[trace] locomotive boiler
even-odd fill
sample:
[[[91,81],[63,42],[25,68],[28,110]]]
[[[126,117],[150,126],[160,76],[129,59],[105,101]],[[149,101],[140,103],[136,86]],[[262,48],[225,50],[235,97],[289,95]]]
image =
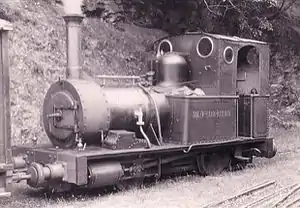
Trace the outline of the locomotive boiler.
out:
[[[81,67],[80,34],[83,15],[68,15],[64,17],[66,23],[67,35],[67,58],[66,79],[59,80],[51,85],[45,96],[42,113],[44,129],[49,139],[50,144],[16,146],[11,148],[10,141],[9,86],[7,48],[7,32],[12,27],[1,26],[1,96],[3,104],[0,109],[1,121],[0,156],[0,192],[5,195],[10,192],[12,182],[26,180],[28,185],[35,188],[53,189],[57,191],[69,190],[73,187],[95,188],[129,183],[152,177],[158,179],[165,175],[186,172],[197,172],[202,175],[218,172],[236,165],[251,163],[254,156],[272,158],[276,153],[274,139],[269,137],[268,127],[269,123],[268,111],[269,81],[269,48],[265,42],[205,33],[187,33],[182,35],[166,37],[159,41],[155,48],[156,56],[149,60],[149,68],[146,74],[138,76],[113,76],[101,75],[91,79],[85,79]],[[119,80],[125,80],[121,86]],[[119,81],[116,85],[112,80]]]

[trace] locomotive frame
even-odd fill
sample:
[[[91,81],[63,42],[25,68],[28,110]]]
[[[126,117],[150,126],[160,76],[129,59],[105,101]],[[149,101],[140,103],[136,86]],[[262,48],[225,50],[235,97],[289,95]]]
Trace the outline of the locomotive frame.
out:
[[[69,190],[73,187],[83,187],[94,188],[119,184],[124,182],[152,177],[159,179],[162,175],[196,170],[201,175],[210,174],[212,168],[224,168],[237,163],[245,164],[251,162],[254,156],[272,158],[277,153],[273,138],[268,137],[268,109],[269,49],[266,43],[257,41],[204,33],[190,33],[180,36],[171,36],[161,41],[158,47],[158,57],[150,61],[150,68],[144,82],[133,89],[121,88],[103,89],[99,84],[82,79],[80,56],[80,27],[83,17],[79,15],[68,15],[64,17],[67,27],[67,59],[66,80],[60,80],[52,85],[45,98],[43,115],[46,132],[52,143],[34,146],[30,145],[11,147],[8,47],[8,33],[12,28],[11,23],[0,21],[0,67],[1,75],[0,94],[1,98],[0,115],[0,196],[10,196],[13,183],[26,180],[28,185],[35,188],[41,187],[58,191]],[[252,74],[251,70],[241,67],[242,73],[236,70],[243,61],[243,48],[249,49],[254,46],[259,52],[259,61],[256,73]],[[205,94],[192,96],[167,94],[165,90],[178,85],[197,80],[192,89],[202,89]],[[119,94],[124,93],[131,95],[141,95],[142,99],[134,106],[125,102]],[[142,108],[154,102],[154,111]],[[250,74],[250,81],[243,76],[244,72]],[[255,87],[255,93],[249,92],[249,87]],[[167,43],[167,52],[160,47]],[[91,135],[92,140],[85,139],[86,135]],[[112,100],[116,97],[120,100],[116,103]],[[235,55],[241,53],[240,61]],[[218,167],[209,165],[219,163]],[[166,55],[160,54],[161,48]],[[144,131],[147,124],[149,131]],[[74,118],[81,118],[80,122]],[[168,114],[163,110],[167,108]],[[112,78],[123,78],[119,76]]]

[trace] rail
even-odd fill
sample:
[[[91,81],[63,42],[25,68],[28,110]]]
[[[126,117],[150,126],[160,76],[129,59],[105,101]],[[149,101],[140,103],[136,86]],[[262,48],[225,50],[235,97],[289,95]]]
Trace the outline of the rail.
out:
[[[300,194],[298,193],[300,189],[300,184],[296,184],[285,186],[277,190],[275,187],[279,185],[274,181],[270,181],[255,186],[247,189],[238,194],[234,195],[223,200],[211,203],[202,208],[222,207],[223,205],[227,207],[234,204],[237,208],[236,203],[243,203],[242,206],[237,206],[243,208],[266,207],[271,207],[275,208],[280,207],[299,207],[300,203]],[[256,200],[252,201],[248,204],[244,205],[246,197],[250,199],[254,197],[258,197],[262,195],[270,192],[274,192],[267,195],[261,197]],[[259,192],[255,195],[255,192]]]
[[[298,184],[294,184],[286,187],[284,187],[273,193],[263,197],[241,208],[249,208],[253,207],[258,206],[262,203],[263,203],[273,198],[278,195],[284,191],[294,187]]]
[[[269,181],[261,184],[257,185],[245,190],[240,193],[236,195],[234,195],[230,197],[215,203],[209,204],[203,207],[203,208],[216,207],[217,207],[225,203],[233,200],[238,198],[249,194],[257,191],[272,185],[275,184],[276,181]]]

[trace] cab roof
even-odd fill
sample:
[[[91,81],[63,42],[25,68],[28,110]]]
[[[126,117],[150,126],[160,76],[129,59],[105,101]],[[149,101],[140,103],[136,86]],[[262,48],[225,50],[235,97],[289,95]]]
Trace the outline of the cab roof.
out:
[[[235,36],[227,36],[223,35],[215,34],[200,32],[187,32],[186,35],[201,35],[199,34],[206,35],[212,37],[216,39],[222,40],[226,40],[234,42],[238,42],[241,43],[241,42],[245,43],[254,44],[264,45],[268,45],[268,43],[266,42],[254,40],[250,39],[242,38]]]

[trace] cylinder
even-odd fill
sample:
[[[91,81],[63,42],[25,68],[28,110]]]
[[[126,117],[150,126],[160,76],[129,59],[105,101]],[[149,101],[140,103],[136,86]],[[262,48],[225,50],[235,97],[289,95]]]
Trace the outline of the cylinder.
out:
[[[121,178],[124,174],[123,170],[120,163],[118,162],[103,162],[99,163],[89,164],[88,167],[89,179],[88,186],[91,188],[95,188],[107,186],[111,185],[115,185]]]
[[[45,168],[43,169],[49,169],[46,171],[50,172],[47,174],[49,179],[62,179],[64,177],[65,171],[64,165],[60,163],[57,163],[53,164],[49,164],[45,165]]]
[[[105,135],[110,130],[126,130],[135,132],[138,136],[140,132],[137,124],[137,119],[135,115],[135,111],[141,108],[143,112],[144,129],[147,130],[150,122],[156,123],[156,116],[152,100],[156,103],[163,128],[167,122],[163,122],[168,118],[170,112],[168,100],[165,95],[153,91],[148,94],[138,87],[126,88],[103,88],[95,83],[83,80],[64,80],[53,84],[48,91],[44,100],[43,113],[43,118],[45,130],[48,136],[54,145],[63,148],[73,148],[76,142],[76,136],[75,132],[77,128],[87,144],[98,144],[101,140],[101,135]],[[153,97],[151,100],[149,96]]]
[[[26,167],[26,159],[25,161],[24,156],[16,156],[12,158],[13,163],[14,167],[14,169],[21,169]]]
[[[81,59],[81,24],[83,20],[84,16],[77,14],[73,14],[71,15],[67,15],[63,17],[66,23],[66,30],[67,36],[66,40],[67,48],[67,63],[66,74],[66,78],[74,79],[78,79],[82,78]]]
[[[64,167],[63,165],[59,163],[53,164],[48,164],[44,166],[42,164],[36,163],[31,163],[27,171],[27,175],[31,176],[27,178],[27,184],[31,186],[32,187],[40,187],[44,186],[47,181],[56,179],[61,180],[63,177],[65,173]]]

